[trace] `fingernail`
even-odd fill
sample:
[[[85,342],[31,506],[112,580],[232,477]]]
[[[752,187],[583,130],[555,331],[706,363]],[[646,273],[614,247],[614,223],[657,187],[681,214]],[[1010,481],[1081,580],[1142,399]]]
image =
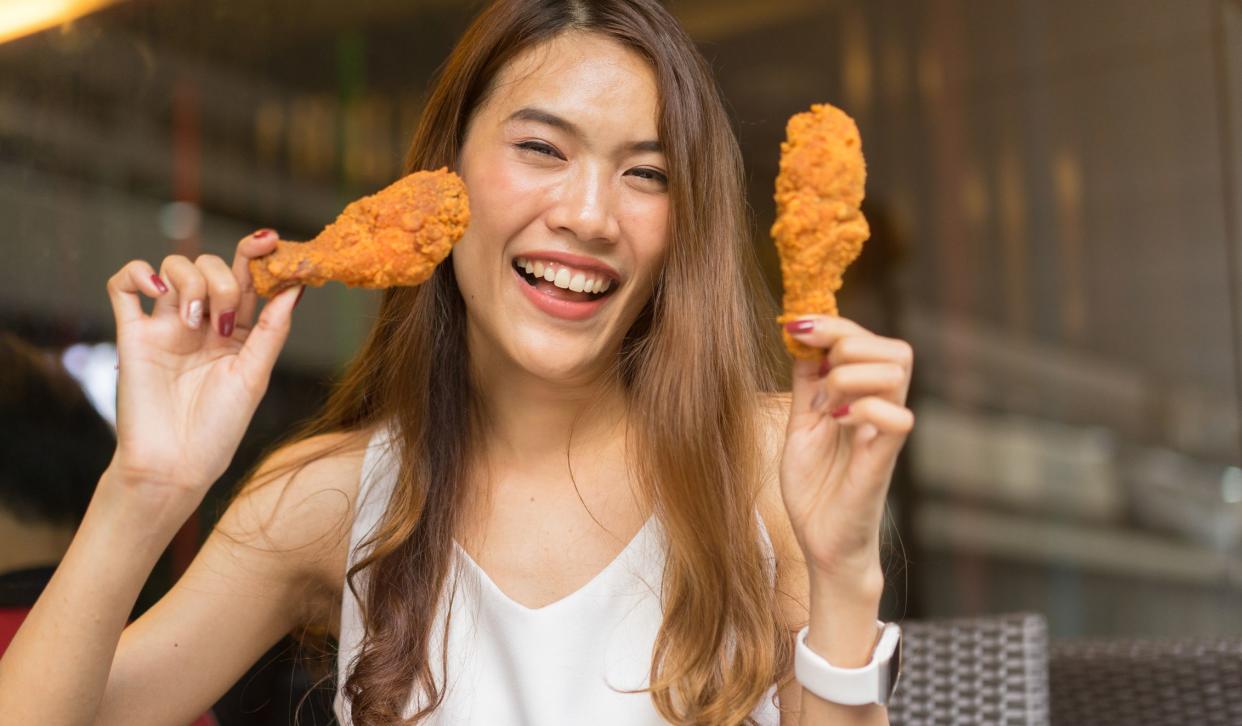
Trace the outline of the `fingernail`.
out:
[[[190,327],[196,329],[200,326],[203,314],[203,304],[201,300],[194,300],[189,303],[187,313],[187,322]]]
[[[294,307],[295,308],[301,300],[306,288],[302,286],[295,300]]]
[[[222,337],[229,337],[233,331],[235,320],[235,311],[230,310],[222,314],[219,318],[219,330]]]
[[[152,282],[157,288],[160,294],[168,292],[168,288],[166,284],[162,281],[161,277],[157,274],[153,274],[151,277]]]
[[[251,235],[256,239],[263,239],[275,234],[274,230],[268,228],[264,228],[256,231]]]
[[[818,371],[818,377],[821,378],[825,377],[832,368],[827,355],[822,358]]]
[[[798,320],[796,321],[791,321],[785,324],[785,330],[790,333],[804,333],[813,330],[814,326],[814,320]]]
[[[823,404],[826,398],[826,394],[824,390],[821,389],[817,391],[810,404],[811,410],[819,410]]]
[[[850,410],[849,404],[845,404],[832,411],[831,414],[834,418],[840,418],[848,414]]]

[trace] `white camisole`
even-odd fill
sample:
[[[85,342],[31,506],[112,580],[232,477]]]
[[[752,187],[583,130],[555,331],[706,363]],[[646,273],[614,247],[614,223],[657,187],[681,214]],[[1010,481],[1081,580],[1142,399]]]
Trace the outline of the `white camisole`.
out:
[[[446,634],[448,682],[442,704],[423,723],[436,725],[549,726],[590,724],[595,726],[664,724],[647,692],[627,694],[617,691],[647,687],[654,643],[662,618],[659,589],[664,563],[664,534],[658,521],[652,516],[617,557],[586,585],[557,601],[537,609],[528,608],[507,597],[456,541],[451,572],[438,606],[431,638],[432,670],[437,684],[446,684],[440,658]],[[359,559],[357,549],[380,521],[396,481],[398,461],[384,427],[370,441],[365,455],[349,547],[349,566]],[[343,684],[360,647],[363,632],[358,603],[346,585],[342,604],[338,664],[339,684]],[[762,726],[778,726],[779,714],[773,703],[774,685],[751,715]],[[352,726],[344,693],[338,685],[334,707],[341,726]],[[759,529],[770,562],[774,562],[770,540],[760,516]],[[404,715],[410,718],[423,698],[417,687]],[[446,601],[453,594],[452,617],[445,632]]]

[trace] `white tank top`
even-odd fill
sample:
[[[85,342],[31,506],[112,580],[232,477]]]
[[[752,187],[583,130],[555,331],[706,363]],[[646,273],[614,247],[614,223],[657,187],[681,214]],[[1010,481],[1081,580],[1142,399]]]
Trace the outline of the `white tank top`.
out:
[[[653,516],[615,559],[587,584],[561,599],[541,608],[528,608],[507,597],[461,547],[454,541],[452,568],[438,606],[429,649],[435,681],[446,691],[442,703],[424,723],[437,725],[552,726],[589,723],[593,726],[664,724],[648,692],[627,694],[618,691],[647,687],[654,643],[662,618],[659,590],[665,558],[663,529]],[[379,523],[396,481],[398,462],[385,428],[371,438],[364,459],[348,559],[350,567],[359,559],[358,547]],[[347,585],[342,600],[337,681],[343,685],[360,647],[363,632],[358,604]],[[777,689],[771,687],[751,716],[762,726],[779,726],[779,714],[772,701]],[[334,706],[340,725],[352,726],[345,695],[338,684]],[[411,717],[424,698],[416,687],[404,716]],[[774,562],[771,541],[759,516],[759,529],[770,562]],[[447,686],[439,656],[447,636]],[[453,595],[452,616],[445,633],[446,600]]]

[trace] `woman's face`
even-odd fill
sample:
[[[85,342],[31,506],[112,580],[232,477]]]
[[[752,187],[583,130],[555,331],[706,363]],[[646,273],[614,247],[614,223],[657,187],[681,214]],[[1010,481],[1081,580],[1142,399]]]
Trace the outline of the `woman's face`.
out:
[[[452,253],[456,278],[467,305],[472,355],[501,356],[540,378],[567,383],[591,381],[612,360],[624,335],[649,298],[668,243],[667,165],[657,142],[658,91],[652,71],[641,57],[613,40],[595,34],[570,32],[516,56],[499,74],[487,99],[476,111],[468,127],[461,154],[460,170],[470,195],[471,225]]]

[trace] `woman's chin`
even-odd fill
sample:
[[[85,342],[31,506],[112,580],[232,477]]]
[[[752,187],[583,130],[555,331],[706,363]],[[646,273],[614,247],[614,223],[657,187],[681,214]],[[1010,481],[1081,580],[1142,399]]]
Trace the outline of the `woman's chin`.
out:
[[[512,351],[512,357],[521,368],[534,377],[547,381],[560,382],[571,385],[596,380],[607,366],[607,362],[601,360],[600,354],[592,345],[589,349],[580,342],[575,346],[561,341],[556,344],[518,343]]]

